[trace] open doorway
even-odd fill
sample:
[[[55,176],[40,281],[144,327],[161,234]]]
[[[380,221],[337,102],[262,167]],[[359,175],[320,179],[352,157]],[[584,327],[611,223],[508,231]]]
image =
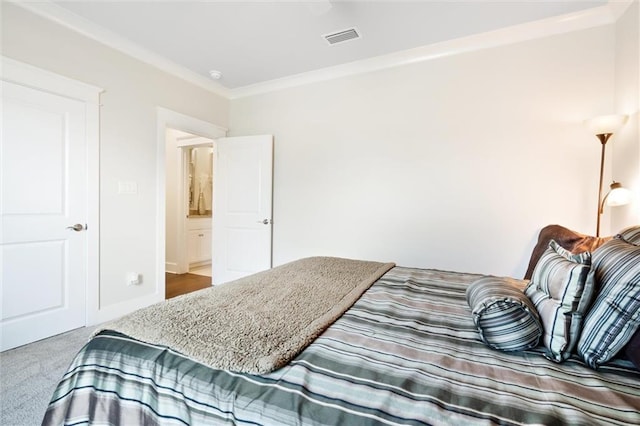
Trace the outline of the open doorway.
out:
[[[157,264],[157,294],[164,299],[194,290],[193,283],[185,283],[183,279],[185,275],[204,281],[206,286],[210,286],[212,282],[212,277],[189,274],[188,267],[183,267],[179,270],[177,265],[184,265],[187,261],[186,223],[187,205],[183,198],[187,192],[183,185],[184,180],[179,177],[184,173],[183,163],[185,155],[182,148],[177,146],[177,139],[182,137],[194,139],[196,137],[206,138],[209,145],[215,140],[222,138],[226,135],[226,129],[209,122],[164,108],[157,107],[157,154],[158,186],[156,212],[157,224],[157,239],[156,252]],[[174,201],[168,203],[167,198],[171,196],[175,194]],[[175,250],[175,255],[171,252],[168,257],[168,246]],[[169,142],[170,137],[175,137],[175,145]],[[174,225],[181,220],[183,225]]]
[[[166,204],[165,219],[166,228],[165,253],[166,297],[168,298],[211,285],[212,222],[213,218],[212,203],[213,177],[213,140],[181,130],[169,127],[166,129],[165,174],[165,200]]]
[[[185,200],[187,205],[186,209],[187,269],[190,274],[212,277],[212,222],[213,166],[214,162],[213,155],[213,141],[198,137],[194,139],[182,139],[182,142],[193,143],[201,143],[206,140],[205,145],[189,146],[182,146],[183,170],[183,177],[186,194]]]
[[[167,129],[172,129],[183,133],[186,138],[199,137],[214,141],[214,168],[213,173],[214,199],[212,212],[212,277],[206,277],[208,285],[224,283],[271,267],[272,238],[273,135],[226,137],[226,130],[216,125],[163,108],[158,107],[158,160],[157,227],[157,242],[156,251],[158,271],[157,293],[167,296],[166,288],[168,271],[188,273],[188,268],[178,270],[179,261],[172,262],[167,257],[167,240],[172,238],[167,230],[167,214],[175,214],[178,219],[186,222],[187,211],[182,208],[187,205],[188,197],[173,203],[167,203],[167,183],[179,181],[177,177],[167,176],[167,157],[174,148],[167,148]],[[189,256],[186,248],[177,250],[176,259]],[[186,186],[179,193],[181,197],[187,197],[188,191]],[[178,227],[177,232],[186,232],[186,227]],[[180,154],[186,156],[185,152],[180,146]],[[186,238],[175,239],[184,242]],[[174,159],[179,164],[187,164]]]

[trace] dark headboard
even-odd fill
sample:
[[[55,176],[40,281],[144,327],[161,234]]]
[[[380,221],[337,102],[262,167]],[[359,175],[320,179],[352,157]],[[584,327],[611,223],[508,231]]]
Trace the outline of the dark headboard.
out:
[[[596,237],[581,234],[559,225],[549,225],[541,229],[536,246],[534,247],[524,279],[530,279],[534,269],[539,259],[548,246],[550,239],[555,240],[559,245],[573,253],[580,253],[586,251],[592,251],[613,237]]]

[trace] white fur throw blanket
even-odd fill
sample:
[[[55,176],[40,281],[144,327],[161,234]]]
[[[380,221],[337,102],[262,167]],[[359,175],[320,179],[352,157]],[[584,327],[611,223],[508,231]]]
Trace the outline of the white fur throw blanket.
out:
[[[98,328],[94,334],[105,329],[113,330],[145,342],[166,346],[212,368],[257,374],[270,372],[286,364],[308,345],[347,310],[376,280],[393,267],[394,263],[383,263],[326,257],[313,257],[299,260],[231,282],[174,298],[140,310]]]

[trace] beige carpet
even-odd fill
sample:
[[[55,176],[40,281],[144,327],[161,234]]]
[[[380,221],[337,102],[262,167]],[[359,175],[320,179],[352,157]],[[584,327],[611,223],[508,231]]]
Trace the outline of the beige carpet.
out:
[[[7,426],[32,426],[41,424],[48,403],[58,382],[66,371],[73,358],[87,341],[94,328],[90,327],[79,329],[0,353],[0,425]]]
[[[177,351],[213,368],[250,373],[266,373],[284,365],[310,343],[349,308],[372,283],[394,266],[394,264],[325,257],[313,257],[299,260],[219,286],[202,290],[172,299],[141,310],[100,328],[111,329],[146,342],[168,346]]]

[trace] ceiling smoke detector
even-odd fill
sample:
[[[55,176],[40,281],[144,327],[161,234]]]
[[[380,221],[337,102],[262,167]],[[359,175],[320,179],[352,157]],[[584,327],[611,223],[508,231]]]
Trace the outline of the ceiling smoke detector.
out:
[[[217,70],[210,70],[209,73],[210,77],[215,80],[219,80],[222,76],[222,72],[221,72]]]
[[[332,45],[343,42],[360,38],[360,35],[354,27],[349,29],[345,30],[323,36],[328,43]]]

